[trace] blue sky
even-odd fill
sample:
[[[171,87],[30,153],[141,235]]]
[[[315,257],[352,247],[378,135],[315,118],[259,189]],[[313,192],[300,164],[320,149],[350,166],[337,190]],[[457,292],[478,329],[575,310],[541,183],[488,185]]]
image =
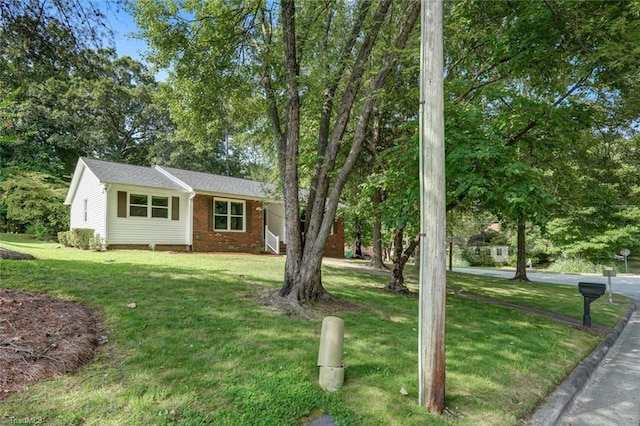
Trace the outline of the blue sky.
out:
[[[117,5],[111,0],[97,2],[105,16],[110,28],[114,31],[113,39],[118,56],[129,56],[138,61],[145,63],[144,56],[147,49],[147,42],[134,36],[138,33],[138,29],[131,15],[121,6]],[[156,81],[165,81],[167,74],[165,71],[156,73]]]
[[[139,31],[132,17],[123,7],[114,4],[110,1],[98,2],[111,28],[114,32],[114,40],[116,50],[119,56],[129,56],[137,60],[142,60],[143,55],[147,48],[146,42],[131,36]]]
[[[102,11],[109,26],[114,33],[113,38],[114,46],[104,43],[110,47],[115,47],[118,56],[128,56],[140,62],[145,63],[144,57],[148,47],[146,41],[136,37],[139,31],[131,14],[120,4],[124,0],[95,0],[96,6]],[[167,70],[161,70],[155,73],[155,77],[156,81],[166,81],[168,74]],[[150,69],[152,67],[147,63]]]

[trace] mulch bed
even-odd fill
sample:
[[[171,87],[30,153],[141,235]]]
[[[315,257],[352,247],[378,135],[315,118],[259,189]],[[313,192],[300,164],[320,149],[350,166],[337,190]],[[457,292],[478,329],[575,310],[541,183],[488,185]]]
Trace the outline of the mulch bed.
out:
[[[96,352],[106,341],[103,330],[95,316],[89,308],[79,303],[56,299],[46,296],[14,290],[0,289],[0,400],[4,399],[9,393],[17,390],[27,383],[54,377],[60,373],[72,371],[92,361]]]
[[[0,259],[15,260],[35,260],[34,256],[27,254],[17,252],[0,247]]]

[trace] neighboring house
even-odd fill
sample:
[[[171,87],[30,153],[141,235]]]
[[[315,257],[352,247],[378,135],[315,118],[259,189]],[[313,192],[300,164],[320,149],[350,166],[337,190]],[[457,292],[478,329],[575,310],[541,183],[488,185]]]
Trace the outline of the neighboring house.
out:
[[[473,235],[469,240],[467,246],[468,251],[471,256],[479,261],[479,263],[483,263],[483,259],[489,259],[494,263],[508,263],[510,255],[510,248],[507,242],[506,236],[500,232],[500,225],[495,223],[488,226],[484,231],[479,234]]]
[[[129,248],[182,251],[209,252],[258,252],[264,250],[280,253],[286,243],[283,202],[276,198],[276,186],[249,180],[159,166],[143,167],[84,158],[79,159],[64,204],[71,206],[70,228],[88,228],[93,230],[109,249]],[[325,249],[325,257],[344,257],[344,231],[342,218],[335,221]]]
[[[509,250],[509,246],[503,245],[497,245],[495,246],[469,246],[468,248],[472,256],[479,258],[483,256],[490,256],[494,263],[508,263],[510,254]]]

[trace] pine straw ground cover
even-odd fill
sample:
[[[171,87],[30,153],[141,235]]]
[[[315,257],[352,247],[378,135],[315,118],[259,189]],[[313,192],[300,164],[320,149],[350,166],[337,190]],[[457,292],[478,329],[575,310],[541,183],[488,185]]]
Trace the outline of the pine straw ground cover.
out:
[[[452,290],[447,299],[447,412],[434,418],[417,405],[417,300],[412,297],[401,297],[383,292],[385,277],[334,267],[324,267],[323,281],[328,290],[343,301],[338,308],[319,307],[314,313],[318,320],[308,321],[285,315],[269,301],[282,282],[283,257],[259,255],[181,254],[135,251],[85,252],[3,235],[1,245],[36,256],[36,261],[3,261],[1,271],[2,287],[74,301],[99,314],[109,341],[97,352],[91,364],[48,381],[28,384],[0,402],[0,420],[39,418],[44,425],[72,424],[95,425],[138,424],[297,425],[329,413],[341,424],[394,425],[519,425],[541,401],[602,338],[604,334],[560,323],[545,316],[458,296],[459,291],[508,298],[511,303],[531,304],[527,289],[549,295],[545,309],[561,313],[582,310],[582,301],[573,288],[510,283],[486,278],[474,285],[476,278],[457,274],[449,277]],[[346,377],[343,389],[328,395],[317,386],[317,353],[322,315],[340,315],[346,323],[344,354]],[[625,311],[625,306],[594,303],[591,308],[595,323],[606,317],[610,324]]]
[[[88,308],[78,303],[53,298],[20,291],[14,291],[0,288],[0,400],[5,398],[9,392],[15,391],[28,383],[55,377],[59,372],[73,371],[92,361],[100,343],[104,343],[105,338],[95,317]]]

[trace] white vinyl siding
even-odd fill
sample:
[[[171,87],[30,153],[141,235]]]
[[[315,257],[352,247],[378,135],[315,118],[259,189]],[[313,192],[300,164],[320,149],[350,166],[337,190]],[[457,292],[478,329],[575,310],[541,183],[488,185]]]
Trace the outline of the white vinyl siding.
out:
[[[96,234],[104,237],[106,233],[105,225],[106,221],[105,215],[106,203],[106,194],[105,187],[89,170],[84,169],[74,197],[70,207],[70,228],[83,228],[94,229]]]
[[[112,185],[108,193],[109,205],[107,216],[109,233],[107,244],[164,244],[187,245],[191,244],[189,232],[191,219],[188,212],[189,193],[175,191],[122,185]],[[118,217],[118,192],[126,192],[127,196],[126,217]],[[177,216],[172,210],[174,208],[173,197],[178,197],[179,201],[176,205],[179,209]],[[131,215],[131,207],[135,207],[134,212],[142,216]],[[175,216],[179,220],[172,220]],[[141,215],[144,209],[145,214]]]

